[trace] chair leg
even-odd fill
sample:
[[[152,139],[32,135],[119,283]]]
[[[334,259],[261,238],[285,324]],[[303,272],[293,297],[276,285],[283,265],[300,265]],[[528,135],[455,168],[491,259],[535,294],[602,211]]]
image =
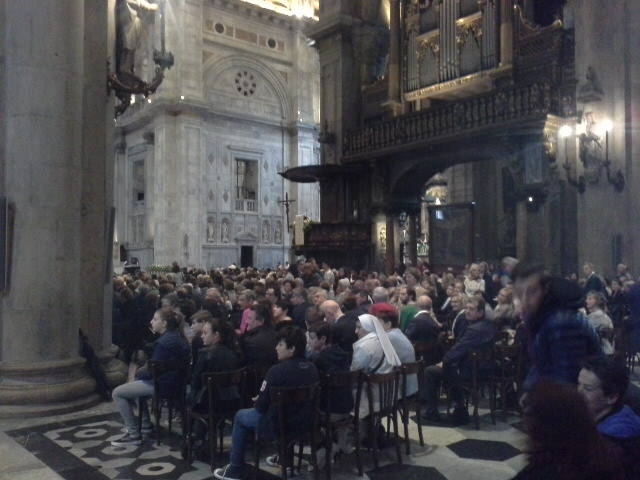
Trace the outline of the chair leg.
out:
[[[160,434],[161,426],[160,428],[161,412],[161,404],[159,398],[154,398],[154,412],[156,427],[156,444],[160,446]]]
[[[379,465],[378,454],[378,449],[377,426],[377,422],[373,419],[373,415],[370,415],[370,436],[373,448],[372,451],[374,462],[374,469],[378,469]]]
[[[421,403],[419,398],[415,400],[415,409],[417,421],[418,431],[420,444],[423,448],[424,444],[424,439],[423,435],[422,424],[420,420],[421,416]]]
[[[138,397],[138,424],[137,429],[138,435],[141,435],[143,416],[143,402],[146,400],[142,397]]]
[[[363,467],[361,453],[361,444],[360,440],[359,431],[360,426],[359,421],[354,421],[354,440],[356,457],[356,461],[358,469],[358,473],[361,478],[363,475]]]
[[[404,434],[406,450],[406,454],[410,456],[410,445],[408,428],[409,418],[409,413],[408,404],[406,400],[402,402],[401,409],[401,417],[404,428]]]
[[[172,401],[168,401],[168,432],[170,436],[172,432],[173,407]]]
[[[331,470],[332,448],[332,443],[333,445],[332,438],[333,437],[332,430],[330,425],[330,421],[331,420],[327,419],[327,425],[325,429],[325,452],[326,456],[325,467],[325,473],[328,480],[331,480]],[[327,416],[331,415],[327,413]]]
[[[303,443],[304,443],[302,439],[301,438],[299,442],[298,455],[298,464],[297,468],[298,474],[300,474],[302,465],[303,449]],[[292,462],[292,468],[293,466],[293,461]],[[295,460],[293,458],[292,456],[292,460]]]
[[[479,413],[478,409],[479,399],[479,394],[478,389],[474,389],[472,393],[472,399],[474,410],[473,409],[473,414],[475,425],[476,430],[480,430],[479,419]]]
[[[211,470],[212,472],[214,469],[214,461],[216,457],[216,448],[217,433],[216,429],[217,425],[217,419],[214,418],[210,420],[209,429],[208,439],[210,460]]]
[[[259,470],[259,462],[260,454],[259,443],[259,439],[257,434],[254,434],[254,467],[255,465],[254,472],[254,480],[257,479]]]
[[[402,464],[402,460],[401,449],[399,439],[399,433],[397,417],[397,410],[392,413],[391,419],[393,424],[394,430],[394,441],[399,464]]]
[[[186,424],[183,430],[183,438],[185,450],[185,460],[187,465],[191,465],[192,461],[192,446],[191,419],[190,411],[188,410],[186,413]]]
[[[223,444],[224,436],[224,429],[226,425],[226,422],[224,418],[220,422],[218,430],[219,434],[219,452],[221,456],[223,453],[224,448]]]

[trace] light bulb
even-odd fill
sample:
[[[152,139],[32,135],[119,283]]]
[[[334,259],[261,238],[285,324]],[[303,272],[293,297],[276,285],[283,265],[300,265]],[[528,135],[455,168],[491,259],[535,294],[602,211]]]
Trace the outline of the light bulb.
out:
[[[559,130],[559,133],[562,138],[566,138],[570,136],[573,132],[573,130],[571,126],[567,125],[563,125]]]

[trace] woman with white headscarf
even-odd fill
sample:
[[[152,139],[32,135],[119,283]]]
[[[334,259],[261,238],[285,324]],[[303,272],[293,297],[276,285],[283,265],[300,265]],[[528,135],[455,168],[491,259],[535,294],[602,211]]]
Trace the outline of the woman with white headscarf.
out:
[[[353,345],[353,353],[351,371],[361,370],[366,374],[382,374],[391,372],[394,367],[400,366],[401,362],[380,320],[371,314],[364,314],[359,316],[356,325],[356,334],[359,338]],[[360,404],[359,415],[362,420],[370,413],[367,396],[363,393]],[[372,393],[373,411],[379,410],[378,392],[375,388]],[[367,430],[362,428],[361,433]]]
[[[366,374],[377,374],[388,373],[395,367],[402,364],[380,320],[376,317],[370,314],[364,314],[359,316],[356,325],[356,334],[359,338],[353,345],[353,355],[351,367],[351,371],[361,370]]]

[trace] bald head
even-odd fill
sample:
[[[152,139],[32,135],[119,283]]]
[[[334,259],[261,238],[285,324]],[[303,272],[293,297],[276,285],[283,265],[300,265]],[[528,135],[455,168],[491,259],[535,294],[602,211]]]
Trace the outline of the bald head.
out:
[[[432,301],[430,297],[426,295],[422,295],[418,297],[417,301],[417,305],[420,310],[425,310],[430,311],[432,308]]]
[[[339,306],[335,301],[331,300],[326,300],[319,306],[324,315],[325,319],[328,323],[332,323],[342,316],[343,314]]]

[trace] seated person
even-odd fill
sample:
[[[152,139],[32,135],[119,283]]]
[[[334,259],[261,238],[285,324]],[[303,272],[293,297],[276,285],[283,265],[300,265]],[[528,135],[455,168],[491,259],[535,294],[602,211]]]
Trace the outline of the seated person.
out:
[[[222,480],[239,480],[243,477],[244,465],[244,453],[249,436],[257,431],[261,436],[274,437],[278,435],[278,413],[276,408],[270,405],[271,398],[270,388],[275,387],[300,387],[310,385],[318,381],[318,373],[316,367],[310,362],[305,359],[306,339],[303,331],[295,327],[288,327],[281,331],[276,348],[278,363],[270,368],[261,387],[253,408],[239,410],[235,417],[232,435],[232,444],[229,464],[214,471],[215,478]],[[308,405],[301,405],[296,409],[289,410],[287,424],[291,426],[304,427],[309,426],[305,420],[311,418]]]
[[[580,371],[578,379],[578,389],[584,398],[597,425],[597,429],[603,436],[619,446],[623,453],[623,463],[628,479],[634,479],[640,478],[640,418],[629,406],[622,404],[629,384],[629,378],[624,364],[616,360],[600,356],[586,361]]]
[[[207,320],[213,318],[212,314],[206,310],[200,310],[191,317],[191,356],[194,367],[198,361],[198,353],[204,346],[202,336],[203,327]]]
[[[587,319],[589,323],[594,329],[600,338],[602,351],[606,355],[613,355],[614,349],[611,340],[612,340],[614,327],[611,319],[604,310],[606,307],[606,297],[601,292],[591,291],[586,295],[586,307],[588,311]]]
[[[338,346],[332,342],[333,334],[333,329],[328,323],[325,322],[312,326],[308,331],[307,336],[307,349],[310,354],[310,359],[316,366],[320,374],[329,374],[339,372],[349,372],[351,363],[350,355]],[[352,393],[348,388],[344,391],[340,392],[334,390],[332,398],[323,398],[320,403],[322,409],[330,413],[343,414],[349,413],[353,407],[353,398]]]
[[[150,323],[152,332],[160,335],[154,343],[151,356],[151,361],[188,361],[190,357],[190,345],[180,331],[183,320],[182,315],[170,307],[164,307],[156,311]],[[112,394],[114,401],[126,427],[126,434],[111,442],[113,446],[138,445],[142,443],[141,435],[137,428],[138,424],[133,412],[139,397],[152,397],[154,393],[154,383],[149,369],[143,368],[137,372],[135,381],[125,383],[115,388]],[[164,397],[171,396],[179,386],[181,379],[178,378],[178,372],[173,371],[164,373],[158,380],[160,389],[158,394]],[[147,431],[152,430],[146,401],[143,405],[143,416],[142,429]]]
[[[437,341],[441,326],[435,317],[432,311],[432,302],[429,296],[424,295],[419,297],[417,302],[419,310],[415,316],[410,320],[405,331],[406,335],[411,342],[417,342],[434,343]]]
[[[386,303],[379,303],[372,305],[371,312],[374,315],[381,321],[390,341],[398,356],[402,364],[407,363],[412,363],[416,361],[415,351],[413,345],[410,340],[398,327],[398,317],[396,309],[390,304]],[[407,397],[415,394],[418,390],[418,384],[417,375],[413,374],[407,377],[407,391],[405,392]]]
[[[272,326],[272,308],[270,303],[267,301],[263,303],[256,303],[249,309],[247,329],[241,340],[241,348],[243,352],[245,365],[252,365],[269,366],[275,364],[277,360],[275,353],[275,347],[278,342],[278,335]]]
[[[274,302],[272,306],[272,312],[274,324],[274,329],[279,330],[288,326],[293,326],[293,321],[291,317],[289,317],[287,313],[289,309],[291,304],[288,300],[280,299]]]
[[[455,313],[451,323],[450,334],[453,339],[457,339],[461,337],[466,329],[468,324],[464,307],[467,301],[467,297],[461,294],[458,294],[452,298],[452,308]]]
[[[457,338],[450,350],[444,355],[443,360],[439,364],[427,367],[424,375],[425,379],[424,400],[426,407],[423,419],[429,421],[440,421],[438,409],[438,394],[440,385],[443,380],[452,385],[451,392],[455,406],[453,414],[453,421],[459,425],[468,423],[469,415],[460,389],[455,387],[457,382],[470,376],[471,366],[468,357],[470,350],[490,345],[496,333],[493,323],[485,318],[485,302],[480,296],[469,297],[466,304],[465,313],[468,326],[461,337]]]

